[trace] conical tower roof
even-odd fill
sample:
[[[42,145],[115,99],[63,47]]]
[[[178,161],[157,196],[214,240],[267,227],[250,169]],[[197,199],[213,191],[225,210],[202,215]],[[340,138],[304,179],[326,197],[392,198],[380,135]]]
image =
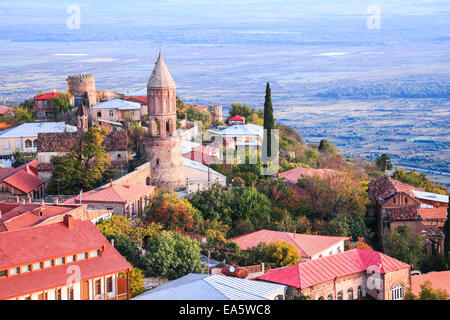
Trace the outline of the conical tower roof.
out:
[[[176,85],[164,61],[160,52],[151,76],[146,87],[151,88],[176,88]]]

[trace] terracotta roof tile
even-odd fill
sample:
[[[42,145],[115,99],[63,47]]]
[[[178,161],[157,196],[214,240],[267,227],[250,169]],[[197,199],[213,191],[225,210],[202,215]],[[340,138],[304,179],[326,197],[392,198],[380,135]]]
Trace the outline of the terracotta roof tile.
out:
[[[125,203],[135,199],[142,194],[147,193],[153,192],[156,188],[153,186],[142,185],[136,184],[119,184],[111,186],[98,190],[93,190],[82,194],[82,201],[90,202],[102,202]],[[64,204],[68,204],[79,203],[79,198],[81,197],[77,196],[72,198],[65,201]]]

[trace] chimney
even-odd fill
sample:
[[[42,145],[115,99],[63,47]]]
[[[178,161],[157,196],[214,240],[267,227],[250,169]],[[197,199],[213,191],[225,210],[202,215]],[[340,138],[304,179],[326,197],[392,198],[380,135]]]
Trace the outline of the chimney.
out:
[[[293,233],[294,235],[294,239],[296,236],[296,229],[295,228]]]
[[[73,228],[74,224],[74,220],[72,216],[68,214],[67,213],[64,217],[64,218],[63,222],[66,227],[70,229]]]
[[[55,205],[58,205],[59,203],[58,197],[57,199],[56,197],[53,201],[54,206]]]
[[[111,242],[112,247],[114,247],[114,237],[113,239],[112,237]]]
[[[45,205],[45,199],[40,199],[40,205],[43,205],[41,206]]]

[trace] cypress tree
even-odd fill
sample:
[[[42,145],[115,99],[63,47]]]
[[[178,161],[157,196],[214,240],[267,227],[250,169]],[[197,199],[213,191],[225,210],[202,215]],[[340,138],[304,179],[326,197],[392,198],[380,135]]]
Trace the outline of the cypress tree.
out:
[[[267,131],[267,140],[265,145],[267,146],[267,156],[271,156],[272,155],[271,151],[271,130],[275,128],[275,120],[273,114],[273,109],[271,97],[271,90],[269,82],[267,82],[266,89],[265,101],[264,106],[264,127]]]

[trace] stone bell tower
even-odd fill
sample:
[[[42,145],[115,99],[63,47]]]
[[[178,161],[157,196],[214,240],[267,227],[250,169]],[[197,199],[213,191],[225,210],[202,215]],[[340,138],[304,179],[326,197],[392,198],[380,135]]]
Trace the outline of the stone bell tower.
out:
[[[185,182],[181,142],[181,138],[178,134],[176,128],[176,86],[164,61],[160,52],[159,56],[147,85],[147,93],[149,124],[149,136],[144,139],[146,153],[150,162],[151,169],[150,178],[150,184],[162,188],[167,188],[178,190],[185,187]]]

